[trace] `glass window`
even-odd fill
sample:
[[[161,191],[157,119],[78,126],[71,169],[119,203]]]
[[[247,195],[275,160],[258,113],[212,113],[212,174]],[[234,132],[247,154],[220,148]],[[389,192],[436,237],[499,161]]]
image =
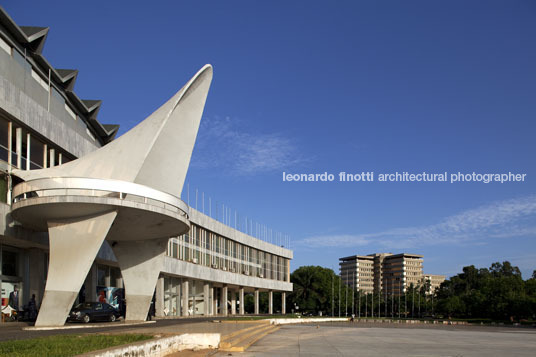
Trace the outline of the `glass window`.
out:
[[[14,276],[18,276],[18,253],[16,252],[11,251],[7,250],[2,250],[2,272],[1,270],[2,275]]]
[[[9,126],[9,122],[0,117],[0,160],[2,160],[7,162],[8,160],[9,153],[8,142]]]

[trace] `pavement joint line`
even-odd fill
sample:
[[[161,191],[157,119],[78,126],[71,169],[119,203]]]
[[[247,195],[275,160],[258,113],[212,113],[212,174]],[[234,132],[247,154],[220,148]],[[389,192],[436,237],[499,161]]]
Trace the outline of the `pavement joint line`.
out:
[[[135,326],[140,325],[140,326],[148,324],[156,323],[156,321],[145,321],[141,322],[137,322],[114,324],[99,324],[85,325],[53,326],[45,326],[37,327],[35,326],[23,327],[22,330],[31,331],[42,331],[57,330],[80,329],[102,328],[105,327],[118,327]]]

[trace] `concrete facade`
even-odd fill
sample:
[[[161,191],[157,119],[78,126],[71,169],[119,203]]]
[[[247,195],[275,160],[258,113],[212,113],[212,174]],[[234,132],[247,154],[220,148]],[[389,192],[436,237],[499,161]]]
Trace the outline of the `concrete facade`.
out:
[[[292,251],[257,239],[190,208],[179,200],[212,77],[212,66],[206,65],[174,96],[145,120],[115,141],[118,125],[102,125],[97,119],[100,101],[80,99],[73,90],[78,71],[53,68],[41,54],[49,28],[19,27],[0,7],[0,200],[0,237],[1,267],[0,282],[3,300],[16,285],[21,292],[20,309],[34,293],[41,307],[36,325],[62,325],[73,303],[81,301],[105,301],[120,306],[126,304],[126,320],[144,320],[153,305],[157,316],[222,315],[244,313],[245,294],[256,294],[255,312],[259,312],[258,295],[260,291],[271,292],[269,312],[273,311],[273,292],[293,291],[289,279]]]
[[[414,254],[403,253],[399,254],[385,253],[376,253],[367,255],[357,255],[340,258],[340,275],[343,283],[366,294],[379,292],[390,295],[403,295],[410,286],[422,286],[423,282],[423,256]]]

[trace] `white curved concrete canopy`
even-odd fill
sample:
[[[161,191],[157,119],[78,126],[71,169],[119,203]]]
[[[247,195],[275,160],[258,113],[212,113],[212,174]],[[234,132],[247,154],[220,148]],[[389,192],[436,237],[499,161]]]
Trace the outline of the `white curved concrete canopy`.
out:
[[[162,268],[167,239],[172,235],[181,235],[189,230],[189,221],[179,199],[184,183],[203,110],[212,78],[212,67],[206,64],[190,81],[169,100],[141,123],[115,141],[77,160],[55,167],[32,171],[14,170],[13,173],[27,181],[14,188],[15,194],[20,193],[12,205],[12,215],[21,222],[33,228],[42,229],[48,228],[50,244],[50,261],[45,293],[35,326],[63,325],[72,304],[104,239],[114,240],[112,246],[122,272],[127,302],[127,320],[145,320],[158,275]],[[108,192],[101,195],[95,195],[95,189],[87,179],[105,180],[102,190]],[[133,203],[133,197],[141,197],[142,201]],[[159,208],[156,201],[164,204]]]

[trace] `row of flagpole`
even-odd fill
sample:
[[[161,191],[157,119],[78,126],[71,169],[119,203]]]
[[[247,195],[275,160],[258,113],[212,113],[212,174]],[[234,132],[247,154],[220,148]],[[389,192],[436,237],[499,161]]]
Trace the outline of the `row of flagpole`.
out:
[[[246,216],[242,217],[234,210],[229,206],[218,202],[213,203],[211,197],[205,197],[205,193],[195,189],[195,197],[190,197],[190,187],[187,183],[187,202],[188,206],[224,224],[251,236],[269,243],[290,249],[290,235],[286,235],[280,232],[275,231],[266,225],[254,221]],[[204,206],[206,201],[209,207]],[[215,211],[213,211],[213,204],[215,207]]]

